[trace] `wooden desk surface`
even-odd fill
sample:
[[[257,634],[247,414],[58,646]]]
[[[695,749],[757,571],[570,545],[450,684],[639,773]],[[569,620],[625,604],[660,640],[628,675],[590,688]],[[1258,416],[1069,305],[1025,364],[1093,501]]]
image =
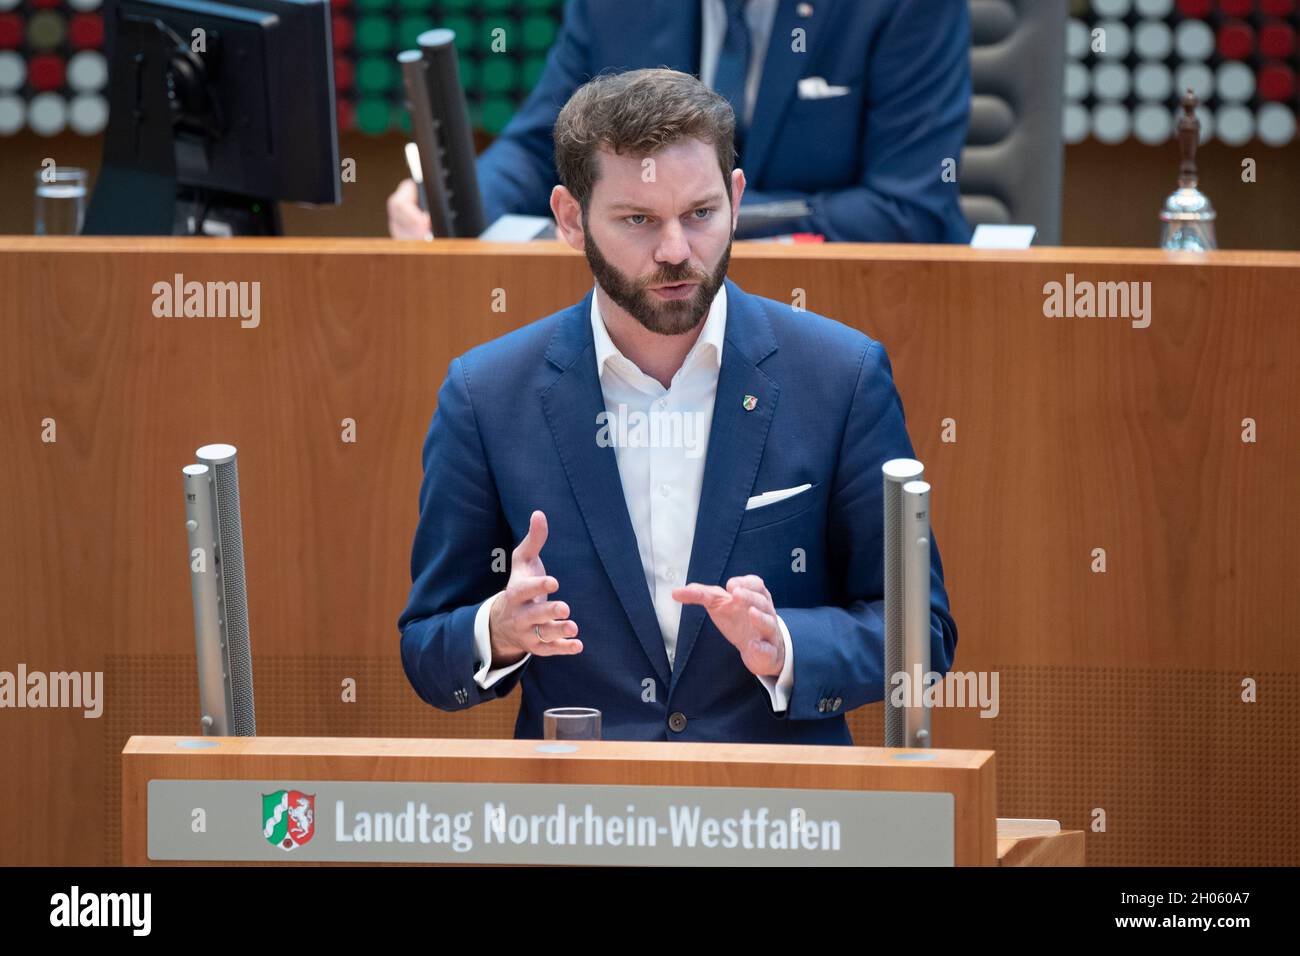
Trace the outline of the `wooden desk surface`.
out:
[[[479,759],[664,763],[681,764],[706,763],[785,765],[812,767],[896,767],[913,762],[901,755],[924,755],[927,768],[979,769],[993,760],[993,752],[949,749],[908,750],[876,747],[808,746],[714,743],[625,741],[550,741],[514,739],[295,737],[257,737],[205,738],[217,747],[192,751],[198,758],[246,756],[309,757],[328,755],[351,758],[420,758]],[[177,756],[179,745],[200,739],[187,736],[133,736],[122,750],[123,755]],[[580,749],[572,753],[555,754],[539,753],[537,747],[551,743],[572,743]]]
[[[1044,827],[1037,829],[1013,825],[1004,825],[1006,821],[999,819],[997,830],[997,853],[999,866],[1085,866],[1085,848],[1084,831]]]
[[[277,255],[347,255],[488,257],[527,258],[559,256],[581,262],[582,256],[559,240],[542,240],[525,243],[483,242],[471,239],[443,239],[432,242],[399,241],[383,238],[282,238],[248,237],[226,239],[202,237],[40,237],[0,234],[0,254],[17,253],[32,255],[125,253]],[[1025,250],[978,249],[955,245],[835,243],[790,244],[740,241],[733,246],[733,260],[906,262],[911,263],[1056,263],[1071,265],[1173,265],[1260,268],[1300,268],[1300,252],[1221,250],[1204,254],[1166,251],[1156,248],[1084,247],[1035,247]]]

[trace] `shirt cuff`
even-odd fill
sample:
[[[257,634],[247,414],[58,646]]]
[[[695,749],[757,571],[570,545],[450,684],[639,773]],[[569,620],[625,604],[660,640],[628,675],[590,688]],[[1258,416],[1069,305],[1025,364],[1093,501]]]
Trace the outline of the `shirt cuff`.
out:
[[[484,690],[488,689],[503,677],[522,666],[533,655],[527,654],[519,661],[511,665],[489,670],[492,658],[490,639],[490,612],[495,601],[505,592],[501,591],[481,604],[475,616],[474,633],[476,653],[475,660],[478,667],[473,676],[477,685]]]
[[[790,634],[783,619],[777,614],[777,621],[785,646],[784,665],[779,677],[757,676],[770,696],[774,712],[780,712],[787,709],[793,684],[793,649]]]

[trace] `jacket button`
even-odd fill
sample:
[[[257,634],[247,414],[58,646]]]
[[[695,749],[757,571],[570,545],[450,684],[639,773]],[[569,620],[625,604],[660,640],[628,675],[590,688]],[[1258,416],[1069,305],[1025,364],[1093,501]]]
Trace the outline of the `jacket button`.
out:
[[[818,712],[825,712],[828,703],[827,699],[824,698],[819,701],[818,706]]]
[[[687,718],[680,712],[675,712],[670,715],[668,723],[671,730],[679,733],[684,730],[687,724]]]
[[[834,701],[833,706],[833,710],[838,711],[842,704],[842,697],[837,697]]]

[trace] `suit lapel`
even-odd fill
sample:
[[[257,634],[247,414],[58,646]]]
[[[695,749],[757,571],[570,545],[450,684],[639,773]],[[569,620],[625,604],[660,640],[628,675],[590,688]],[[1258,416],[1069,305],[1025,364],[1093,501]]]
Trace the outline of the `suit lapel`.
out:
[[[614,448],[596,444],[596,416],[605,406],[596,367],[590,324],[591,292],[561,318],[546,356],[561,374],[541,395],[542,407],[563,467],[597,553],[641,645],[663,683],[671,689],[687,663],[706,616],[703,607],[684,605],[679,626],[675,666],[670,668],[623,493]],[[728,279],[728,311],[724,346],[687,581],[720,584],[754,484],[779,395],[779,386],[758,365],[776,350],[776,339],[761,306]],[[747,396],[755,398],[752,411],[745,408]]]
[[[638,546],[624,498],[614,446],[597,444],[597,414],[606,410],[595,361],[590,321],[591,291],[583,301],[566,312],[553,336],[546,358],[562,373],[541,395],[542,404],[559,456],[592,542],[637,637],[665,687],[670,683],[670,670],[663,638],[646,583]]]
[[[780,0],[763,66],[762,78],[741,164],[749,180],[755,184],[759,183],[763,168],[775,143],[776,135],[800,79],[809,68],[817,34],[828,21],[833,0],[812,0],[813,15],[806,17],[798,16],[797,8],[802,5],[794,0]],[[803,52],[792,49],[795,29],[803,29]]]
[[[756,478],[779,393],[778,384],[757,366],[776,349],[775,336],[761,306],[727,279],[728,302],[725,340],[687,581],[726,586],[721,577],[732,552],[736,535]],[[672,687],[686,666],[707,612],[698,605],[683,605],[679,627]],[[745,408],[747,395],[757,400],[751,411]]]

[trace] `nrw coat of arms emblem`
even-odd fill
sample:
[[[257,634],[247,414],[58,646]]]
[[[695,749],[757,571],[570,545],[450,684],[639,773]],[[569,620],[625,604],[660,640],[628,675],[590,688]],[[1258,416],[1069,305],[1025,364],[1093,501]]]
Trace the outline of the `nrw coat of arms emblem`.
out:
[[[287,852],[302,846],[311,840],[314,834],[314,794],[306,794],[296,790],[282,790],[274,793],[262,795],[262,806],[263,834],[270,844],[279,847]]]

